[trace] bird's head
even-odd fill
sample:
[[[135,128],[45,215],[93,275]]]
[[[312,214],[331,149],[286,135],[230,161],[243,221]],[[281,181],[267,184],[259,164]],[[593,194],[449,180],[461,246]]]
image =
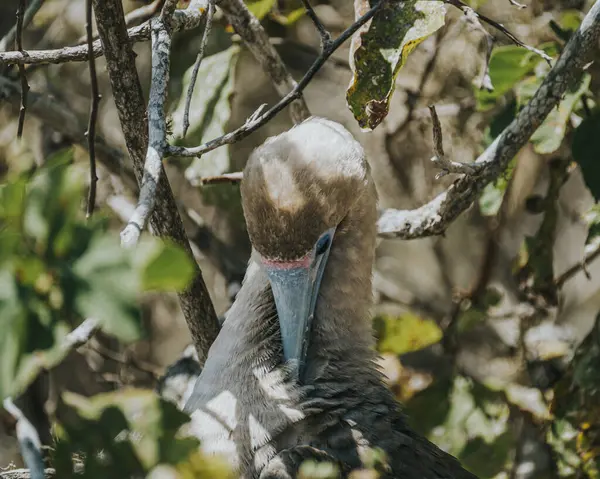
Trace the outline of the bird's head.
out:
[[[307,351],[311,323],[314,313],[320,286],[331,248],[335,246],[336,229],[368,185],[368,166],[361,146],[344,127],[337,123],[320,118],[311,118],[282,134],[271,138],[253,152],[247,163],[241,188],[243,208],[251,241],[269,278],[274,296],[281,330],[284,359],[293,363],[300,375]]]

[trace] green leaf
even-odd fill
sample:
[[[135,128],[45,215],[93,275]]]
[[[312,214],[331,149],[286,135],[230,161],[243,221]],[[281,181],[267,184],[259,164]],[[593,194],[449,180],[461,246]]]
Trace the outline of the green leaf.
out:
[[[440,382],[417,394],[405,406],[412,425],[419,432],[426,435],[441,448],[458,457],[468,469],[482,479],[495,477],[509,466],[516,439],[509,428],[509,408],[502,393],[491,390],[462,376],[456,376],[453,380]]]
[[[566,133],[569,122],[574,109],[577,103],[588,90],[592,76],[586,73],[583,77],[578,88],[572,89],[565,94],[564,98],[557,107],[553,109],[543,123],[532,136],[530,140],[534,146],[534,150],[539,154],[550,154],[555,152],[560,146]]]
[[[596,110],[590,117],[585,118],[579,126],[574,130],[572,145],[572,153],[575,160],[579,165],[582,171],[585,182],[596,200],[600,199],[600,117],[600,110]]]
[[[128,251],[122,248],[117,238],[112,236],[101,236],[94,239],[83,256],[77,260],[73,267],[74,281],[78,289],[78,293],[75,300],[76,306],[82,317],[89,317],[94,318],[101,322],[103,330],[114,335],[124,341],[132,341],[139,338],[141,331],[140,314],[136,299],[140,283],[139,275],[132,267]]]
[[[195,273],[195,267],[193,261],[183,249],[177,245],[167,240],[160,240],[156,238],[147,238],[152,240],[150,244],[146,241],[142,242],[138,245],[137,251],[138,255],[143,251],[143,259],[138,267],[141,271],[142,287],[144,291],[158,290],[163,291],[180,291],[185,289],[189,284],[193,278]]]
[[[278,0],[256,0],[258,1],[247,2],[247,6],[251,13],[257,18],[261,20],[269,13],[270,13],[273,8],[276,4]]]
[[[476,89],[475,94],[477,102],[477,108],[481,111],[489,110],[496,105],[497,100],[513,88],[520,81],[531,72],[540,61],[540,58],[535,54],[521,47],[509,45],[495,48],[492,53],[489,64],[489,74],[495,89],[491,92],[484,89]]]
[[[184,74],[182,94],[179,102],[173,113],[173,128],[176,143],[187,145],[198,144],[223,135],[231,113],[230,104],[230,98],[234,88],[234,70],[240,48],[235,44],[228,49],[204,59],[200,67],[190,109],[190,129],[184,141],[181,137],[187,90],[190,82],[193,66]],[[230,169],[229,149],[226,145],[205,154],[200,158],[196,158],[186,170],[186,178],[194,184],[202,177],[222,174]]]
[[[513,173],[516,162],[516,156],[509,164],[503,175],[493,182],[486,185],[479,199],[479,205],[482,216],[495,216],[498,212],[502,203],[508,184]]]
[[[348,106],[362,129],[369,130],[376,128],[387,115],[391,98],[394,91],[396,78],[408,56],[417,45],[444,25],[446,8],[442,1],[430,1],[408,0],[403,2],[387,2],[372,19],[369,27],[365,28],[353,39],[351,57],[352,61],[353,79],[346,96]],[[359,0],[355,3],[358,12],[363,15],[371,6],[369,0]]]
[[[288,26],[292,25],[305,15],[306,11],[305,8],[301,7],[294,10],[287,14],[279,14],[271,13],[270,18],[281,25]]]
[[[58,440],[51,460],[56,468],[58,477],[70,477],[73,466],[73,455],[76,454],[83,464],[83,470],[80,477],[94,479],[98,477],[150,477],[168,477],[210,479],[234,479],[228,467],[220,458],[204,456],[199,447],[199,441],[194,437],[185,437],[185,426],[190,420],[189,416],[181,411],[173,404],[161,398],[152,391],[137,389],[124,389],[120,391],[102,394],[87,398],[67,392],[63,394],[64,402],[73,409],[57,427]]]
[[[380,325],[379,330],[381,330],[378,348],[381,353],[388,352],[398,354],[402,354],[421,349],[437,342],[441,339],[442,335],[441,331],[434,321],[423,319],[411,313],[406,313],[401,316],[397,317],[382,316],[375,319]]]

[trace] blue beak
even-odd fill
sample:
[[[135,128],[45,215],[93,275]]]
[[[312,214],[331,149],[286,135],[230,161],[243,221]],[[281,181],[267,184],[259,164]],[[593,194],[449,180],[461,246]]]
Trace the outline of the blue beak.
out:
[[[297,379],[301,379],[309,344],[311,328],[322,278],[331,247],[331,240],[326,249],[321,252],[312,251],[309,256],[300,261],[285,263],[265,261],[263,264],[268,275],[274,296],[280,327],[284,360],[293,367]],[[326,234],[329,234],[332,241],[334,229],[330,229]]]

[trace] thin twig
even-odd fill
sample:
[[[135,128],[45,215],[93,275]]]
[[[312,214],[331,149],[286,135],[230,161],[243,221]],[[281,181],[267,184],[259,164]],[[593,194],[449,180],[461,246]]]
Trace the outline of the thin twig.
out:
[[[26,28],[30,23],[41,7],[43,3],[43,0],[32,0],[25,12],[23,19],[23,28]],[[17,34],[17,25],[14,25],[9,31],[0,41],[0,52],[4,52],[10,48],[10,46],[14,44]]]
[[[315,26],[319,33],[321,42],[321,49],[323,50],[328,47],[332,40],[330,32],[327,30],[318,17],[316,13],[311,5],[309,0],[301,0],[304,7],[306,11],[307,15],[311,20]]]
[[[501,32],[517,45],[526,49],[540,56],[549,63],[551,62],[552,58],[541,50],[528,45],[523,42],[508,30],[503,25],[476,11],[467,5],[461,0],[444,0],[444,2],[452,5],[461,10],[466,15],[474,15],[484,22],[490,25]]]
[[[14,404],[13,399],[9,397],[4,400],[3,405],[4,409],[12,415],[16,420],[16,431],[21,450],[21,453],[26,466],[29,470],[31,479],[45,479],[44,462],[41,449],[42,445],[38,434],[35,428],[20,409]]]
[[[87,43],[80,45],[51,50],[34,50],[23,52],[18,51],[0,52],[0,63],[5,65],[14,64],[56,64],[70,62],[88,61],[88,51],[89,49]],[[192,29],[198,27],[201,23],[204,17],[204,13],[194,9],[188,9],[184,10],[176,10],[173,16],[172,23],[172,27],[175,32]],[[152,24],[155,19],[151,19],[138,26],[131,28],[127,30],[129,43],[149,41],[151,37]],[[99,39],[94,41],[93,45],[94,55],[96,58],[104,54],[103,47]]]
[[[92,20],[92,14],[93,10],[91,0],[86,0],[86,25],[88,48],[89,69],[91,88],[91,104],[87,131],[86,134],[88,141],[88,147],[90,167],[90,181],[88,201],[86,214],[88,218],[92,215],[95,207],[96,197],[96,188],[97,182],[95,144],[95,136],[98,107],[101,97],[99,93],[95,61],[95,57],[93,53]]]
[[[477,165],[473,165],[465,163],[451,161],[446,158],[443,148],[443,137],[441,125],[434,105],[430,105],[429,108],[433,125],[433,134],[434,150],[435,156],[430,159],[441,170],[436,176],[437,180],[450,173],[476,175],[479,169]]]
[[[169,146],[167,149],[168,154],[172,156],[192,157],[199,156],[226,144],[232,144],[246,137],[268,122],[293,101],[301,96],[303,91],[333,52],[337,49],[363,25],[373,17],[378,10],[387,0],[381,0],[364,15],[343,32],[337,39],[331,42],[327,48],[323,50],[317,59],[293,90],[286,95],[276,104],[260,116],[254,115],[239,128],[234,131],[221,136],[199,146],[190,148],[174,146]]]
[[[208,5],[204,31],[200,47],[194,66],[187,93],[183,119],[183,130],[182,137],[186,136],[190,124],[189,121],[189,114],[192,97],[199,70],[205,51],[209,36],[211,31],[212,23],[215,11],[215,0],[208,0]]]
[[[140,7],[128,13],[125,17],[125,22],[128,27],[134,26],[149,19],[161,10],[165,0],[155,0],[151,3]],[[78,39],[78,43],[82,43],[87,42],[87,34]],[[93,40],[97,39],[98,35],[97,31],[93,30]]]
[[[216,176],[206,177],[201,178],[200,183],[203,185],[226,183],[236,184],[241,182],[243,178],[243,172],[237,172],[233,173],[229,173]]]
[[[508,0],[510,4],[520,9],[528,8],[526,7],[528,6],[520,3],[519,3],[515,0]]]
[[[293,90],[297,85],[277,51],[271,43],[268,35],[258,19],[252,14],[243,0],[219,0],[218,5],[223,12],[226,18],[243,40],[244,44],[261,66],[263,70],[269,77],[279,95],[283,97]],[[296,125],[310,117],[310,111],[301,93],[295,96],[290,104],[289,113],[292,120]]]
[[[597,244],[587,253],[582,261],[574,265],[568,269],[557,278],[554,282],[555,286],[559,289],[563,287],[566,282],[574,276],[580,271],[586,271],[587,266],[593,261],[600,256],[600,244]]]
[[[578,29],[571,37],[557,61],[527,105],[521,109],[514,119],[475,162],[482,169],[477,176],[466,175],[458,179],[447,189],[422,207],[412,210],[402,210],[388,209],[381,214],[378,223],[380,237],[411,239],[442,234],[451,223],[463,212],[468,209],[486,185],[497,178],[506,168],[510,162],[561,100],[564,93],[572,82],[580,76],[583,69],[587,64],[600,36],[600,2],[596,2],[591,8]]]
[[[96,344],[87,344],[90,349],[106,359],[114,361],[124,366],[133,366],[140,371],[149,375],[156,379],[160,377],[162,372],[159,367],[153,365],[132,357],[128,358],[121,354],[108,348],[96,341]]]
[[[21,139],[23,132],[27,101],[27,97],[29,90],[29,85],[28,83],[24,65],[19,65],[19,71],[21,86],[21,104],[19,113],[17,137]],[[17,20],[16,28],[15,47],[19,52],[23,52],[22,35],[25,9],[27,0],[19,0],[19,4],[16,16]]]

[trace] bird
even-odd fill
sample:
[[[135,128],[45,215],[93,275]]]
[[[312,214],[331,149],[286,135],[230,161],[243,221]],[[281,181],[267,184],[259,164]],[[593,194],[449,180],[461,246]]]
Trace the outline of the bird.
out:
[[[246,275],[184,408],[191,416],[188,433],[199,438],[204,453],[221,455],[242,479],[282,479],[296,477],[303,460],[333,462],[343,477],[367,464],[375,451],[384,453],[379,477],[410,479],[477,479],[455,459],[409,427],[400,405],[386,385],[378,364],[370,313],[372,306],[372,268],[376,245],[377,193],[362,146],[343,125],[325,118],[312,117],[269,139],[252,152],[245,166],[241,188],[242,205],[252,249]]]

